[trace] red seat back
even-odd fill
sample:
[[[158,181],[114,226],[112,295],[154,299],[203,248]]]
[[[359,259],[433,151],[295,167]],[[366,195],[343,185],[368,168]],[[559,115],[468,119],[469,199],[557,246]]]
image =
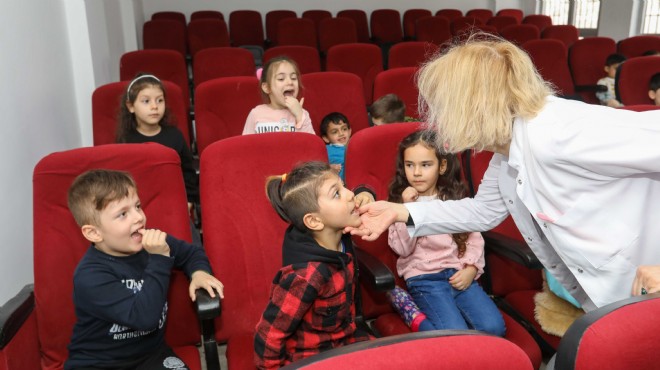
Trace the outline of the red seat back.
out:
[[[345,115],[350,123],[353,134],[369,126],[362,89],[362,82],[358,77],[353,74],[342,72],[320,72],[302,75],[302,80],[304,87],[303,95],[305,99],[304,104],[305,109],[309,112],[315,132],[320,134],[320,125],[323,118],[328,114],[332,112],[339,112]]]
[[[171,81],[179,86],[183,95],[186,111],[188,111],[190,106],[190,94],[188,82],[188,74],[185,59],[180,53],[170,50],[154,49],[152,50],[140,50],[124,53],[120,59],[120,80],[131,80],[140,72],[152,74],[163,80]]]
[[[487,25],[489,25],[495,27],[498,32],[499,32],[503,29],[508,26],[519,24],[519,22],[515,17],[503,15],[498,15],[493,17],[488,20]]]
[[[179,21],[168,19],[157,19],[146,21],[143,26],[143,49],[162,49],[173,50],[178,52],[185,57],[187,53],[186,26]]]
[[[266,13],[265,21],[266,27],[266,37],[269,42],[269,46],[274,46],[278,45],[277,34],[278,24],[280,20],[288,18],[296,18],[297,16],[296,12],[292,10],[271,10]]]
[[[496,14],[496,16],[509,16],[514,17],[519,25],[522,22],[524,15],[523,11],[520,9],[509,8],[507,9],[503,9],[499,10]]]
[[[462,33],[469,32],[474,28],[485,23],[478,18],[465,16],[466,17],[459,17],[452,20],[450,27],[453,37]]]
[[[385,44],[391,44],[403,41],[403,36],[401,16],[398,10],[392,9],[377,9],[372,11],[370,18],[371,35],[374,42],[380,45]]]
[[[328,50],[326,62],[326,70],[330,71],[347,72],[356,74],[362,79],[364,92],[364,96],[366,104],[371,104],[373,92],[373,85],[375,77],[383,68],[381,49],[377,45],[356,43],[357,44],[344,44],[333,46]]]
[[[606,60],[609,55],[616,52],[616,44],[614,40],[608,37],[589,37],[575,42],[569,50],[569,66],[573,80],[576,86],[596,85],[597,81],[606,75],[603,69]],[[579,92],[585,102],[599,104],[594,92]]]
[[[95,146],[107,144],[112,144],[116,142],[116,132],[119,120],[119,111],[122,98],[128,86],[129,81],[121,81],[100,86],[93,91],[92,98],[92,110],[93,142]],[[174,83],[167,81],[162,81],[167,94],[166,103],[173,121],[182,133],[187,143],[191,143],[188,127],[188,116],[185,106],[180,88]]]
[[[447,18],[450,22],[457,18],[462,17],[463,17],[463,13],[461,10],[457,9],[439,9],[435,14],[435,16],[441,16]]]
[[[629,59],[620,65],[617,71],[615,79],[615,87],[617,98],[623,105],[648,104],[653,104],[648,95],[649,87],[649,81],[653,75],[660,72],[660,58],[656,56],[644,56]]]
[[[542,39],[540,40],[532,40],[523,44],[522,47],[530,56],[534,64],[543,78],[547,81],[552,82],[557,89],[557,92],[562,95],[574,95],[575,91],[568,65],[568,59],[567,50],[565,46],[561,41],[552,39]]]
[[[396,94],[406,105],[406,115],[412,117],[418,117],[418,97],[419,93],[415,78],[418,68],[416,67],[404,67],[400,68],[395,68],[380,72],[377,76],[374,83],[374,101],[385,95],[392,93]]]
[[[418,67],[437,52],[438,48],[437,44],[421,41],[407,41],[409,42],[404,42],[393,45],[389,52],[388,68],[390,69],[402,67]]]
[[[618,53],[625,55],[627,58],[631,58],[641,56],[646,52],[651,50],[660,51],[660,36],[656,35],[637,35],[620,40],[617,45]]]
[[[311,10],[306,10],[301,14],[301,18],[308,19],[314,23],[316,31],[318,32],[321,21],[328,18],[332,18],[332,14],[329,10],[313,9],[309,9]]]
[[[224,20],[205,18],[191,21],[188,26],[188,42],[190,53],[194,60],[197,52],[204,49],[214,47],[229,47],[230,45],[229,36],[226,24]]]
[[[129,171],[136,181],[141,202],[147,217],[150,227],[161,229],[178,238],[190,241],[191,238],[184,185],[178,156],[176,152],[159,144],[148,143],[144,144],[117,144],[83,148],[54,153],[45,157],[35,166],[33,178],[34,258],[34,283],[35,307],[41,355],[42,369],[60,369],[68,355],[67,348],[75,321],[74,307],[72,302],[73,274],[78,263],[91,244],[82,235],[67,206],[67,192],[75,177],[90,169],[102,168]],[[169,345],[176,346],[199,343],[200,335],[193,308],[192,302],[188,296],[188,280],[182,273],[175,273],[170,284],[169,307],[166,337]],[[164,177],[170,181],[161,181]]]
[[[221,20],[225,21],[224,16],[220,11],[210,10],[198,10],[200,11],[195,11],[191,13],[190,20],[191,22],[200,19],[214,19]]]
[[[354,9],[348,10],[342,10],[337,13],[337,17],[343,17],[352,19],[355,23],[358,40],[358,42],[364,43],[368,43],[370,41],[368,21],[366,13],[364,10]]]
[[[449,19],[441,16],[434,16],[430,17],[425,17],[419,18],[416,22],[416,33],[417,41],[421,41],[433,43],[439,46],[451,40],[452,36],[451,32]]]
[[[352,43],[357,43],[358,41],[355,23],[352,19],[348,18],[339,17],[337,18],[326,18],[321,20],[318,27],[318,39],[319,51],[323,53],[327,53],[327,50],[334,45]]]
[[[302,74],[317,72],[321,72],[321,65],[319,53],[315,47],[295,45],[288,45],[284,46],[277,46],[267,49],[264,53],[263,60],[264,64],[274,57],[284,55],[294,60],[298,66],[301,73]]]
[[[575,26],[571,25],[552,25],[547,27],[542,31],[541,36],[544,39],[549,38],[558,40],[564,43],[567,48],[570,48],[579,38],[579,31]]]
[[[151,20],[160,20],[164,19],[169,20],[173,20],[177,21],[181,23],[185,26],[187,22],[186,23],[186,18],[184,13],[173,11],[162,11],[158,12],[152,13]]]
[[[305,133],[269,133],[232,137],[210,145],[201,155],[200,187],[204,228],[204,245],[213,269],[225,286],[225,297],[222,303],[222,315],[216,323],[216,337],[223,342],[228,340],[231,348],[231,338],[242,333],[253,336],[255,327],[267,305],[272,280],[281,265],[283,237],[287,224],[281,220],[270,204],[264,191],[267,176],[287,173],[299,162],[314,160],[327,161],[327,153],[324,143],[319,137]],[[250,347],[248,353],[253,353]]]
[[[540,33],[546,28],[552,25],[552,19],[549,15],[536,14],[532,14],[524,17],[522,21],[523,24],[530,24],[536,26],[539,30]]]
[[[468,11],[467,11],[466,15],[467,17],[471,17],[479,19],[483,24],[487,23],[489,19],[493,17],[493,11],[489,9],[472,9]]]
[[[316,27],[313,21],[309,19],[299,18],[287,18],[281,20],[278,24],[278,37],[277,35],[278,45],[295,45],[311,47],[317,49],[318,45]]]
[[[253,54],[247,49],[235,47],[214,47],[204,49],[198,52],[193,60],[193,75],[195,88],[201,83],[209,80],[222,77],[243,76],[255,76],[256,69]]]
[[[540,33],[539,28],[535,26],[530,24],[519,24],[507,26],[500,30],[500,35],[507,40],[516,44],[521,45],[528,41],[540,39]]]
[[[418,19],[424,17],[432,16],[433,15],[431,11],[427,9],[409,9],[404,12],[403,17],[403,26],[404,38],[408,40],[412,40],[416,39],[416,33],[415,24]]]
[[[242,76],[226,77],[207,81],[199,85],[196,90],[195,112],[197,135],[197,147],[200,154],[212,143],[229,137],[241,135],[249,113],[253,108],[262,103],[259,83],[256,77]]]
[[[229,30],[232,47],[233,46],[253,45],[263,47],[264,43],[264,35],[261,15],[258,11],[252,10],[236,10],[230,13],[229,22]]]

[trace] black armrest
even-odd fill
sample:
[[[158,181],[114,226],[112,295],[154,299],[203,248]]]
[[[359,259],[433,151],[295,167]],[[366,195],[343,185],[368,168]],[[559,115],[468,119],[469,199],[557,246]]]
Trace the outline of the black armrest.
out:
[[[354,249],[356,257],[358,261],[361,277],[368,283],[370,287],[377,291],[387,291],[392,290],[395,286],[395,282],[394,275],[386,265],[374,256],[360,248],[356,247]]]
[[[508,237],[504,235],[488,231],[490,232],[483,232],[482,235],[485,241],[485,247],[494,252],[528,268],[535,269],[541,269],[543,266],[532,251],[527,244],[521,241]]]
[[[215,332],[214,319],[221,315],[221,301],[219,296],[211,297],[205,289],[196,289],[196,297],[195,306],[200,324],[201,328],[207,370],[220,370],[220,365],[219,361],[217,343],[215,340]]]
[[[607,90],[607,86],[603,85],[575,85],[574,88],[576,92],[606,92]]]
[[[14,297],[9,300],[0,308],[0,349],[4,348],[7,345],[22,326],[25,321],[30,315],[34,308],[34,284],[28,284]]]

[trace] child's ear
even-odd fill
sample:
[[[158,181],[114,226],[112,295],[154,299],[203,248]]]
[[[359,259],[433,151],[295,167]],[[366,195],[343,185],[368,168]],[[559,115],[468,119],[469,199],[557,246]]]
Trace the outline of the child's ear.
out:
[[[649,98],[654,101],[655,101],[656,97],[656,91],[652,90],[649,90],[648,93]]]
[[[447,169],[447,160],[443,158],[440,162],[439,165],[439,175],[444,175]]]
[[[324,228],[324,224],[323,222],[317,214],[313,213],[308,213],[303,216],[303,222],[305,226],[309,229],[313,231],[319,231],[323,229]]]
[[[96,227],[92,225],[84,225],[81,227],[81,231],[84,237],[89,241],[93,243],[98,243],[102,241],[103,239],[101,234],[97,227]]]
[[[265,83],[261,83],[261,87],[262,91],[266,94],[270,94],[270,89],[268,85],[268,83],[264,82]]]
[[[125,104],[127,108],[130,113],[134,113],[134,104],[127,100],[125,103]]]
[[[330,143],[329,138],[328,140],[327,136],[323,135],[322,138],[325,143],[328,144]]]

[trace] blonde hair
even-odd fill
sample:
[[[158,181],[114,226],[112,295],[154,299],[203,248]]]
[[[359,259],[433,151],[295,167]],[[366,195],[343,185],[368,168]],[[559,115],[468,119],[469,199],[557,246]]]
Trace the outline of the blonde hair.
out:
[[[501,38],[481,33],[471,35],[466,41],[450,48],[425,64],[418,73],[417,80],[419,91],[418,105],[422,119],[437,131],[440,143],[448,152],[457,152],[472,148],[479,150],[490,149],[509,144],[511,140],[513,122],[515,118],[531,119],[542,109],[548,96],[553,94],[553,87],[541,77],[529,56],[515,45]]]

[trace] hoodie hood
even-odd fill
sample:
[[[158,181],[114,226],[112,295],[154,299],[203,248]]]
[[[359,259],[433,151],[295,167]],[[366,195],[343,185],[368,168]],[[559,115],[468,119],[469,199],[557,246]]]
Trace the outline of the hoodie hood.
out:
[[[309,232],[299,230],[291,224],[286,231],[283,243],[283,254],[282,256],[283,266],[291,265],[299,263],[318,262],[340,265],[344,265],[350,262],[350,257],[345,253],[329,250],[324,248],[317,243]],[[350,235],[344,235],[342,238],[347,253],[353,253]]]

